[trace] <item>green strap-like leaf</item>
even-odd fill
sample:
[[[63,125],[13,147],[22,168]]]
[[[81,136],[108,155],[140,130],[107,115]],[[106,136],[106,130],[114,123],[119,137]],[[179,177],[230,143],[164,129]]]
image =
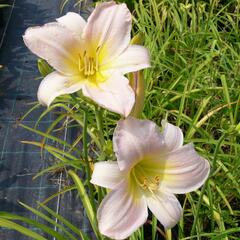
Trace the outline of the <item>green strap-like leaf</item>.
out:
[[[36,215],[40,217],[48,222],[52,224],[58,228],[62,230],[62,232],[63,232],[69,237],[66,239],[71,240],[69,239],[76,240],[77,240],[68,230],[61,225],[57,223],[52,219],[48,217],[48,216],[41,212],[21,202],[20,203],[21,205],[27,209],[32,212]]]
[[[5,212],[0,212],[0,218],[8,219],[9,220],[19,220],[29,224],[30,225],[34,226],[40,229],[44,232],[50,235],[55,237],[58,240],[64,240],[66,239],[65,236],[62,235],[55,231],[51,228],[32,219],[25,217],[24,217],[17,215]]]
[[[0,8],[11,7],[11,5],[7,4],[0,4]]]
[[[17,224],[14,222],[4,219],[0,218],[0,226],[6,228],[12,229],[17,231],[23,234],[24,235],[25,235],[37,240],[47,240],[47,239],[38,234],[37,233],[30,230],[29,229],[22,226],[18,224]]]
[[[78,191],[82,202],[85,210],[86,210],[87,215],[94,232],[98,238],[98,239],[102,239],[102,238],[98,230],[96,221],[96,217],[92,207],[91,202],[89,198],[85,189],[84,185],[81,180],[74,171],[71,170],[68,172],[70,176],[71,176],[73,180],[76,185]]]
[[[57,219],[62,223],[65,225],[74,232],[80,236],[82,240],[86,240],[88,239],[86,235],[79,229],[77,228],[73,225],[67,220],[63,217],[60,215],[56,213],[52,210],[43,204],[39,202],[38,203],[39,205],[50,214]]]

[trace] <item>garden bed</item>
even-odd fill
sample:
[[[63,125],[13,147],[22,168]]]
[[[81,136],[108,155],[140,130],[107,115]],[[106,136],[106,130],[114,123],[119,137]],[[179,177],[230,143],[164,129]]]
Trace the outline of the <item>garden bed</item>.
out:
[[[11,16],[13,0],[0,0],[0,49],[1,47],[5,33],[7,29],[7,26]]]

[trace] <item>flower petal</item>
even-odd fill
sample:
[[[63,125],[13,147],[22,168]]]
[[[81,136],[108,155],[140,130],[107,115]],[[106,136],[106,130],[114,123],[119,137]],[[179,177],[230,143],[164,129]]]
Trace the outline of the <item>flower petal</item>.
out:
[[[118,166],[117,162],[111,161],[103,162],[98,162],[94,164],[94,170],[91,179],[91,183],[92,183],[99,186],[106,187],[104,188],[116,189],[121,182],[122,182],[125,177],[123,172],[120,171]]]
[[[66,27],[77,34],[80,38],[81,37],[83,30],[86,25],[86,21],[78,14],[73,12],[68,12],[67,14],[61,17],[56,19],[57,21],[58,22]]]
[[[130,42],[131,20],[131,14],[126,5],[127,4],[116,4],[114,1],[102,3],[97,5],[95,9],[88,19],[86,28],[83,36],[86,40],[92,44],[94,44],[96,48],[100,47],[102,52],[104,52],[105,58],[109,60],[118,56],[127,48]]]
[[[135,196],[128,191],[123,184],[120,189],[114,190],[107,195],[102,202],[99,207],[97,215],[98,221],[98,226],[101,234],[105,235],[113,239],[124,239],[131,235],[135,231],[147,220],[148,213],[145,198],[142,196]]]
[[[49,106],[54,99],[58,96],[65,94],[69,94],[77,91],[81,89],[83,84],[84,83],[77,83],[70,86],[68,86],[68,82],[70,81],[74,81],[74,77],[70,77],[62,75],[61,74],[57,72],[53,72],[45,77],[42,81],[39,87],[38,92],[38,99],[41,104]]]
[[[114,150],[116,154],[118,163],[120,170],[125,170],[130,169],[137,163],[145,158],[147,158],[156,152],[163,148],[163,139],[161,135],[157,125],[153,122],[148,120],[138,120],[132,117],[128,117],[128,118],[124,120],[120,120],[114,132],[113,140],[113,144]]]
[[[121,55],[112,61],[109,65],[107,63],[106,68],[115,69],[119,71],[123,74],[131,72],[133,72],[146,68],[150,67],[150,59],[148,51],[145,47],[138,45],[130,45]],[[104,65],[100,67],[104,69],[105,66]]]
[[[163,133],[162,133],[164,137],[165,145],[165,146],[168,151],[172,151],[176,149],[177,149],[183,145],[183,134],[181,129],[180,128],[168,123],[167,122],[163,120],[162,123],[163,129]]]
[[[131,111],[135,101],[135,97],[134,93],[132,89],[128,83],[128,79],[123,76],[119,74],[113,74],[109,79],[102,83],[97,86],[90,83],[83,88],[83,94],[93,100],[101,106],[109,110],[120,114],[124,116],[127,116]]]
[[[182,194],[193,191],[199,188],[206,180],[208,176],[210,171],[210,167],[209,162],[201,157],[194,149],[193,144],[188,144],[169,154],[164,156],[164,159],[166,164],[163,170],[163,174],[161,182],[161,186],[168,190],[170,192],[178,194]]]
[[[181,217],[182,213],[182,208],[179,202],[176,197],[172,194],[169,194],[158,191],[155,191],[154,194],[148,194],[146,197],[147,204],[149,208],[151,211],[166,229],[167,229],[171,228],[177,224]]]
[[[65,74],[72,75],[78,68],[78,49],[81,44],[80,38],[76,36],[67,28],[58,23],[50,23],[40,27],[36,27],[28,28],[25,33],[23,37],[24,41],[26,45],[33,53],[46,60],[52,66],[57,70],[62,73],[67,73]]]

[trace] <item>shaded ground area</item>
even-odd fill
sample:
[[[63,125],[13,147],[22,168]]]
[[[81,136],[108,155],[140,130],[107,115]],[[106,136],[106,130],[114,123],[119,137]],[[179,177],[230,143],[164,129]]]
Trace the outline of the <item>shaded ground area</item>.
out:
[[[6,211],[24,215],[30,216],[29,212],[19,206],[17,201],[21,201],[32,206],[36,206],[36,201],[42,201],[58,190],[57,181],[52,181],[51,177],[47,176],[41,177],[33,181],[32,178],[38,171],[46,167],[49,162],[49,155],[45,154],[42,159],[38,148],[20,143],[21,140],[39,140],[39,137],[19,127],[18,122],[22,115],[30,108],[30,104],[36,101],[36,93],[40,81],[36,80],[39,76],[36,65],[36,57],[23,45],[22,36],[27,27],[41,24],[52,21],[56,18],[60,16],[60,0],[16,0],[0,52],[0,64],[4,66],[0,71],[0,211]],[[88,222],[85,220],[83,210],[77,197],[71,193],[64,196],[59,203],[56,201],[51,202],[50,207],[55,210],[59,207],[59,212],[86,232],[89,232]],[[28,238],[6,229],[0,229],[0,239],[19,239],[24,240]],[[43,131],[46,129],[54,118],[53,114],[49,114],[40,124],[39,128]],[[23,124],[33,126],[38,117],[36,110],[32,115],[24,120]],[[73,10],[73,3],[70,3],[65,10],[69,9]],[[68,132],[66,137],[71,138],[74,133]],[[40,108],[39,113],[43,111]]]

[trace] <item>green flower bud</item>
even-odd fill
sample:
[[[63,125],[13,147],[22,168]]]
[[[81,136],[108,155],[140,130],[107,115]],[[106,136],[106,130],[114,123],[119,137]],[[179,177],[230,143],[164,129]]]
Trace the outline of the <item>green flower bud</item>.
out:
[[[51,73],[52,71],[53,73],[53,70],[51,66],[44,60],[42,59],[38,59],[38,69],[42,77],[44,77]]]

